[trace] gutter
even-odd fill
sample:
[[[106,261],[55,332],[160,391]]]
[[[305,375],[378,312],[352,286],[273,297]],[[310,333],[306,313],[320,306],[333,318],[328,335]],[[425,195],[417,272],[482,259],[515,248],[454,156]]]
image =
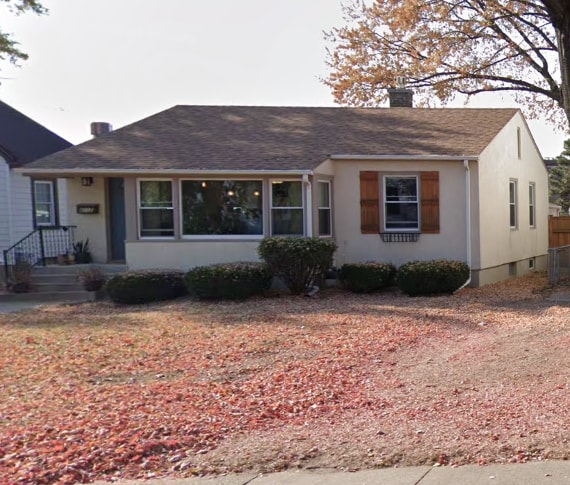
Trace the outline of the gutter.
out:
[[[383,160],[396,160],[419,161],[477,161],[479,157],[474,155],[455,156],[447,155],[371,155],[338,154],[332,154],[328,157],[332,160],[360,160],[364,161]]]
[[[219,170],[197,169],[132,169],[99,169],[77,168],[70,169],[48,168],[41,169],[39,168],[28,168],[23,167],[14,169],[15,173],[30,174],[50,174],[54,175],[59,174],[80,175],[91,174],[95,175],[99,174],[103,175],[108,174],[123,174],[127,175],[131,174],[136,175],[141,174],[196,175],[209,175],[213,174],[226,175],[302,175],[313,175],[313,170]]]
[[[472,250],[471,245],[471,190],[469,160],[465,158],[464,162],[465,174],[466,200],[466,261],[469,268],[469,275],[467,281],[459,288],[453,293],[455,293],[468,286],[471,282],[472,277],[471,268],[471,254]]]

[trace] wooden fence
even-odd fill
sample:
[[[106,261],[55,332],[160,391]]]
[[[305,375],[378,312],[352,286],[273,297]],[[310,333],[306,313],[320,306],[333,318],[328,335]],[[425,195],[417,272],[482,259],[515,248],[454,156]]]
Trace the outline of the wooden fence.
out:
[[[553,248],[570,245],[570,216],[549,216],[549,248]]]

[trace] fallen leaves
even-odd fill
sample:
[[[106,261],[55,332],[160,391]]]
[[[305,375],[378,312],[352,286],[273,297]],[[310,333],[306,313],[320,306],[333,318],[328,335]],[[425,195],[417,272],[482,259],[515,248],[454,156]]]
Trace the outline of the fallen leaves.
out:
[[[54,307],[0,317],[0,483],[68,484],[99,479],[138,478],[176,474],[180,476],[255,468],[279,469],[309,463],[350,468],[394,464],[487,462],[497,456],[518,461],[542,457],[547,440],[554,455],[568,446],[561,439],[568,420],[567,367],[560,359],[566,355],[568,309],[547,305],[538,291],[544,284],[544,277],[534,276],[485,289],[464,291],[457,296],[411,299],[398,294],[352,295],[333,291],[317,299],[279,298],[208,304],[185,300],[134,308],[103,303]]]

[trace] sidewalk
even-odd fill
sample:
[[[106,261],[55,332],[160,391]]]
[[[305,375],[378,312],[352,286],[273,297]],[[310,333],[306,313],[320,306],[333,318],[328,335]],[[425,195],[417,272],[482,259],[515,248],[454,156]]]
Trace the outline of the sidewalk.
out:
[[[351,472],[341,472],[326,470],[308,471],[304,470],[265,474],[239,474],[208,478],[172,479],[154,479],[142,481],[124,481],[112,482],[116,485],[477,485],[481,484],[498,485],[570,485],[570,461],[543,461],[523,464],[492,465],[488,466],[468,465],[454,468],[450,467],[415,467],[389,468]],[[93,485],[107,485],[110,483],[98,481]]]

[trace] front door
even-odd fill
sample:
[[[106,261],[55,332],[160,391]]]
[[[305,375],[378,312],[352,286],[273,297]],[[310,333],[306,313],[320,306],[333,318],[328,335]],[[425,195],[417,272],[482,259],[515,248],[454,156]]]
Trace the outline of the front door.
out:
[[[108,178],[108,185],[109,218],[110,244],[110,258],[112,261],[125,262],[125,241],[126,237],[125,214],[124,187],[124,178]]]

